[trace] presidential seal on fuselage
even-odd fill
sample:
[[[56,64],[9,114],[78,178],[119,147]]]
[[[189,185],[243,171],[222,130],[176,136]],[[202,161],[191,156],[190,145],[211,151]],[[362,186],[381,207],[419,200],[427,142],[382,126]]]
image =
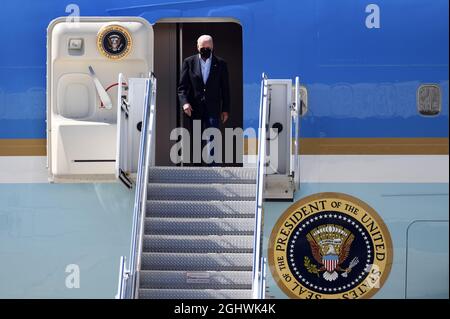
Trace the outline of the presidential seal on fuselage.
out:
[[[278,221],[273,229],[269,243],[269,264],[274,279],[283,292],[292,298],[311,299],[340,298],[347,299],[368,298],[374,294],[381,288],[389,274],[392,263],[393,253],[391,238],[388,230],[383,221],[373,208],[355,197],[339,193],[321,193],[304,198],[290,206]]]

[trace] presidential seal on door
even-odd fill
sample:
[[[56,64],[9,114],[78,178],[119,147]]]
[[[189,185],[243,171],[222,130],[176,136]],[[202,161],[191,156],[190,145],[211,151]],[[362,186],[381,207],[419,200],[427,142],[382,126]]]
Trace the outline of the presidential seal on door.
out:
[[[132,38],[130,32],[125,28],[119,25],[110,25],[101,29],[97,37],[97,45],[98,49],[102,55],[109,59],[115,60],[119,60],[124,58],[131,52],[132,46]]]

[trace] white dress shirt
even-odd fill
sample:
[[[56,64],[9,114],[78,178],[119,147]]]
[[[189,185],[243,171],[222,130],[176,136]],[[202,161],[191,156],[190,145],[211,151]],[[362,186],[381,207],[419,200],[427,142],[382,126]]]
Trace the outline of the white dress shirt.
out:
[[[201,71],[203,79],[204,84],[206,84],[207,81],[210,73],[211,65],[211,56],[205,61],[202,59],[200,55],[199,56],[201,68]]]

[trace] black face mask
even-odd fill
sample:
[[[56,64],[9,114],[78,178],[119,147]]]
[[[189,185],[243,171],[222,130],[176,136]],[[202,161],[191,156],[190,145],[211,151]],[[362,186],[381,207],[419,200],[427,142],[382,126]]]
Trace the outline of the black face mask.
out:
[[[208,59],[210,57],[212,50],[209,48],[208,48],[205,47],[200,49],[200,54],[203,59]]]

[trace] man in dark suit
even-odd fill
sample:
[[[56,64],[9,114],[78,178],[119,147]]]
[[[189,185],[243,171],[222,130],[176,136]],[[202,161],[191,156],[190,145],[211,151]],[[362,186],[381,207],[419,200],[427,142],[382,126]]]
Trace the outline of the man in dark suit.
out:
[[[203,35],[197,41],[198,54],[192,56],[185,59],[183,63],[180,81],[178,88],[178,97],[185,114],[192,120],[201,120],[202,132],[209,128],[220,128],[220,122],[224,123],[229,119],[230,101],[230,95],[228,69],[225,61],[213,54],[213,40],[211,36]]]

